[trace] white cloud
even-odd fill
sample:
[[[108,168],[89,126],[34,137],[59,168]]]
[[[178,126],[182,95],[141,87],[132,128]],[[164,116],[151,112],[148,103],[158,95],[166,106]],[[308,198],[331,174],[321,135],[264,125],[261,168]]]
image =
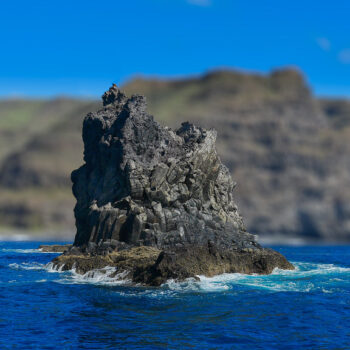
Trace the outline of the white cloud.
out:
[[[339,61],[344,64],[350,64],[350,48],[346,48],[348,49],[343,49],[343,50],[339,52],[338,57]]]
[[[331,43],[328,38],[322,37],[320,37],[316,39],[316,42],[321,49],[325,51],[329,51],[331,47]]]
[[[212,1],[210,0],[187,0],[187,1],[189,4],[198,6],[207,7],[212,5]]]

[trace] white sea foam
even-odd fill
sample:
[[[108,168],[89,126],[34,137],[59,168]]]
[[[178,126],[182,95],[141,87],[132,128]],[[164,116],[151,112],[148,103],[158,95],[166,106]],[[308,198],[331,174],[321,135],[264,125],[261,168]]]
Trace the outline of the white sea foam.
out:
[[[26,263],[24,262],[19,264],[17,263],[12,263],[8,265],[11,269],[22,270],[40,270],[44,269],[44,265],[39,263],[31,262],[33,263]]]
[[[20,253],[24,254],[35,253],[40,253],[39,249],[2,249],[3,252],[7,252]]]
[[[293,275],[291,276],[298,275],[309,276],[318,275],[337,274],[350,273],[350,268],[341,267],[333,264],[322,264],[312,263],[294,262],[295,270],[282,270],[277,268],[273,271],[272,275],[286,275],[284,276]]]
[[[162,287],[175,291],[210,292],[218,292],[222,291],[233,290],[240,286],[245,286],[257,289],[263,289],[278,292],[307,292],[319,290],[325,293],[332,293],[335,288],[328,288],[334,279],[334,275],[342,275],[350,277],[350,268],[341,267],[331,264],[295,263],[295,270],[287,270],[275,269],[271,275],[247,275],[236,273],[228,273],[219,275],[212,277],[198,276],[200,280],[190,279],[183,282],[177,282],[169,279]]]
[[[108,285],[120,285],[131,284],[131,280],[127,278],[128,273],[125,271],[116,274],[116,268],[107,266],[101,269],[92,270],[84,274],[80,274],[76,272],[75,268],[71,269],[66,273],[58,280],[56,282],[64,284],[85,284]]]
[[[162,295],[169,296],[180,293],[197,292],[223,292],[244,287],[263,290],[268,290],[274,292],[300,292],[321,291],[324,293],[331,293],[336,290],[336,283],[350,280],[350,268],[341,267],[333,264],[323,264],[294,262],[295,270],[287,270],[275,269],[271,275],[246,275],[238,273],[229,273],[218,275],[213,277],[197,276],[198,279],[191,278],[181,282],[170,280],[163,284],[161,288],[154,289],[150,288],[134,289],[135,295],[152,296],[158,297]],[[90,284],[114,286],[128,285],[132,284],[125,271],[117,273],[115,267],[107,267],[90,271],[84,274],[77,273],[74,267],[68,271],[63,271],[63,266],[56,268],[51,262],[45,265],[33,262],[31,263],[13,263],[9,265],[10,268],[18,270],[44,270],[50,273],[59,273],[59,277],[55,282],[63,284]],[[131,291],[118,291],[130,296]]]
[[[60,254],[56,252],[46,252],[41,250],[43,249],[1,249],[2,252],[9,252],[16,253],[27,254],[34,253],[39,254],[37,253],[50,254]]]
[[[100,269],[91,270],[84,274],[77,273],[74,264],[71,270],[63,271],[64,265],[56,266],[51,262],[45,265],[45,270],[50,273],[61,273],[60,279],[54,281],[63,284],[87,284],[110,285],[119,285],[128,283],[132,282],[126,278],[128,272],[122,271],[124,272],[116,273],[115,267],[108,266]]]
[[[12,263],[8,265],[11,269],[20,270],[41,270],[45,271],[49,273],[60,273],[60,278],[54,281],[63,284],[86,284],[109,285],[116,285],[131,284],[131,280],[127,278],[128,273],[124,271],[117,273],[114,267],[110,267],[108,266],[101,269],[91,270],[84,274],[77,273],[75,267],[67,271],[63,271],[64,264],[58,267],[58,268],[51,262],[46,265],[34,262],[28,263],[24,262],[22,263]],[[38,280],[35,282],[43,282],[47,280]]]
[[[63,270],[64,264],[59,266],[60,267],[55,266],[52,262],[48,262],[50,263],[47,263],[44,267],[47,272],[52,273],[58,273],[63,272]]]

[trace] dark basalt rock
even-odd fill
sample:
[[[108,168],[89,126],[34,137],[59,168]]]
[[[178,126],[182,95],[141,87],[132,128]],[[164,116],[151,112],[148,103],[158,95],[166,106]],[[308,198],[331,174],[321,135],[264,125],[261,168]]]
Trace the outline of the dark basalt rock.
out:
[[[86,116],[83,127],[84,155],[85,164],[72,173],[73,192],[77,200],[75,211],[77,231],[73,249],[66,253],[66,260],[73,261],[70,256],[82,254],[86,256],[108,256],[114,251],[128,250],[136,246],[150,246],[161,252],[152,265],[138,270],[132,279],[147,284],[159,284],[165,277],[182,279],[201,273],[211,275],[225,272],[270,273],[274,267],[294,268],[281,254],[262,249],[255,237],[247,232],[233,200],[232,192],[235,186],[227,168],[221,163],[215,148],[216,134],[215,130],[206,130],[184,122],[179,129],[174,131],[157,123],[147,112],[145,98],[141,96],[126,97],[114,84],[103,96],[104,108]],[[63,264],[65,257],[55,262]]]

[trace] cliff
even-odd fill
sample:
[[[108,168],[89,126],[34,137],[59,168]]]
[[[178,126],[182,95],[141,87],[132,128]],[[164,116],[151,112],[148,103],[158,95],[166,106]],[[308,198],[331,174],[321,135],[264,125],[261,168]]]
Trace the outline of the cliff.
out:
[[[147,96],[148,109],[159,122],[178,129],[181,121],[187,120],[207,129],[214,127],[218,132],[217,147],[218,153],[238,184],[235,190],[235,200],[238,204],[249,232],[281,241],[295,238],[312,241],[337,242],[348,242],[350,238],[350,182],[348,174],[350,170],[350,101],[343,100],[315,98],[300,72],[288,69],[274,71],[267,75],[251,74],[234,71],[216,71],[200,76],[177,80],[133,79],[123,87],[128,94],[139,93]],[[30,101],[0,101],[0,126],[2,159],[0,154],[0,224],[13,227],[52,229],[72,231],[74,227],[74,199],[71,195],[69,173],[82,163],[81,123],[86,112],[101,108],[98,102],[55,100],[42,102]]]

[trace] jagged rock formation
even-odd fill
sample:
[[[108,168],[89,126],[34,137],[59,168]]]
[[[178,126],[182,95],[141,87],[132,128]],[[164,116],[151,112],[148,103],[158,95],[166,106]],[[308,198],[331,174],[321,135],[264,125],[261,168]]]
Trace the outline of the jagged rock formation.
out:
[[[239,247],[250,247],[255,245],[254,237],[246,232],[241,218],[233,201],[232,194],[234,184],[227,168],[222,165],[215,149],[216,132],[212,130],[207,131],[185,122],[176,132],[168,128],[161,127],[146,111],[145,99],[141,96],[133,96],[130,100],[114,86],[103,96],[105,108],[94,114],[90,114],[84,121],[83,137],[85,148],[84,157],[86,164],[72,174],[73,192],[77,199],[75,211],[78,230],[74,245],[80,245],[112,239],[132,244],[156,246],[160,248],[187,243],[194,244],[201,244],[217,236],[231,246],[232,239]],[[222,238],[230,235],[227,242]]]
[[[275,267],[292,268],[285,258],[276,252],[262,249],[253,235],[247,233],[232,196],[235,185],[226,167],[221,163],[215,148],[216,134],[215,130],[205,130],[185,122],[176,132],[160,125],[147,113],[145,97],[134,95],[129,99],[114,85],[103,96],[104,108],[95,113],[88,114],[83,124],[84,157],[85,164],[72,173],[73,192],[77,200],[75,211],[77,231],[73,249],[67,256],[80,252],[96,255],[112,254],[114,250],[129,249],[136,246],[149,246],[159,250],[155,261],[132,279],[156,285],[164,281],[164,277],[186,278],[199,273],[212,274],[231,271],[269,273]],[[88,261],[84,258],[74,260],[79,263]]]

